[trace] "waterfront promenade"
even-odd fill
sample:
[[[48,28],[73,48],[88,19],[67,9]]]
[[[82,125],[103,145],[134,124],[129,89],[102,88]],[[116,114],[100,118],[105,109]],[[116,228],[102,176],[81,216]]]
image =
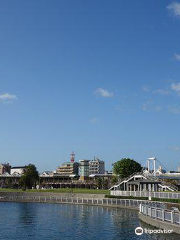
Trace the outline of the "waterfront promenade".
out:
[[[165,209],[158,207],[147,205],[146,205],[142,203],[139,208],[139,219],[146,223],[160,229],[170,229],[179,234],[180,234],[180,212],[178,211],[171,210]]]
[[[122,199],[104,198],[104,196],[99,195],[95,195],[85,194],[87,195],[76,194],[73,196],[68,195],[70,194],[55,194],[57,195],[52,194],[44,195],[46,194],[40,195],[37,193],[35,194],[5,194],[1,194],[0,197],[0,202],[27,202],[46,203],[67,204],[91,205],[101,206],[116,207],[120,207],[132,209],[136,210],[140,210],[139,209],[140,204],[147,204],[148,202],[144,200],[134,200]]]
[[[163,228],[169,228],[173,229],[176,233],[180,234],[180,214],[174,212],[170,210],[164,210],[164,203],[154,201],[130,199],[105,198],[105,194],[88,194],[66,193],[61,193],[39,192],[0,192],[0,202],[6,202],[39,203],[50,203],[61,204],[82,205],[86,205],[107,207],[120,208],[125,208],[133,210],[139,211],[139,219],[147,223],[156,227]]]

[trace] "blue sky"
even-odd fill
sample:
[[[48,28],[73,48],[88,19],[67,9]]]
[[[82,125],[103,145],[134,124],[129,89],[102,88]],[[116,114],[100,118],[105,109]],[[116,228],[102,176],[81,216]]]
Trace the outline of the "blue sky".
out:
[[[56,169],[62,162],[67,161],[72,150],[76,152],[76,160],[83,159],[91,159],[96,156],[105,161],[107,169],[111,169],[111,164],[124,157],[133,158],[144,165],[148,157],[156,156],[168,169],[176,169],[180,162],[180,1],[153,0],[149,1],[140,0],[120,1],[94,0],[90,1],[74,0],[45,0],[17,1],[7,0],[0,2],[0,162],[9,161],[13,166],[24,165],[30,162],[36,164],[39,171]]]

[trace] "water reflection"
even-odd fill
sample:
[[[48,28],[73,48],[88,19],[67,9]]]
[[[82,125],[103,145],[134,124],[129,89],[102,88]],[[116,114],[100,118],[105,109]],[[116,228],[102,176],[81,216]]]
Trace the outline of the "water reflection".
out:
[[[0,210],[1,214],[0,221],[0,225],[1,231],[0,240],[19,240],[23,239],[28,240],[58,240],[62,239],[69,240],[90,240],[94,239],[103,240],[121,240],[139,239],[143,240],[154,239],[152,240],[158,239],[162,240],[166,239],[179,240],[179,235],[160,234],[156,235],[144,234],[140,236],[137,236],[134,231],[136,227],[141,226],[149,229],[150,227],[140,222],[138,218],[138,212],[126,209],[109,208],[105,207],[89,206],[78,205],[54,204],[23,203],[0,203]]]
[[[23,204],[17,205],[17,211],[19,214],[19,225],[22,225],[22,227],[26,228],[26,226],[29,227],[29,226],[33,227],[36,223],[36,216],[38,212],[38,209],[34,206],[31,204],[21,203]]]

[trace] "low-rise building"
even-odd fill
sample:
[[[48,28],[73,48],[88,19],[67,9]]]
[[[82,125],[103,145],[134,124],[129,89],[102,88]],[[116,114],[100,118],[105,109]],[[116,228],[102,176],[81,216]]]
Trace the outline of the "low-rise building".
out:
[[[15,167],[12,167],[10,173],[11,175],[16,174],[22,175],[25,171],[26,166],[25,168],[25,166],[19,166]]]

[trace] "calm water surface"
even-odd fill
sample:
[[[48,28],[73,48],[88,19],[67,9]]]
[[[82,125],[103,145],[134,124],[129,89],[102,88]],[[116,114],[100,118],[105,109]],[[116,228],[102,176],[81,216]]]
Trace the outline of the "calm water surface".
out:
[[[152,235],[144,234],[140,236],[135,235],[134,230],[136,227],[140,226],[153,229],[151,227],[140,223],[138,216],[138,212],[124,209],[106,208],[93,206],[73,205],[27,203],[0,203],[0,240],[54,240],[92,240],[96,239],[101,240],[119,240],[143,239],[141,240],[158,239],[162,240],[169,239],[179,240],[180,236],[175,234],[164,234]]]

